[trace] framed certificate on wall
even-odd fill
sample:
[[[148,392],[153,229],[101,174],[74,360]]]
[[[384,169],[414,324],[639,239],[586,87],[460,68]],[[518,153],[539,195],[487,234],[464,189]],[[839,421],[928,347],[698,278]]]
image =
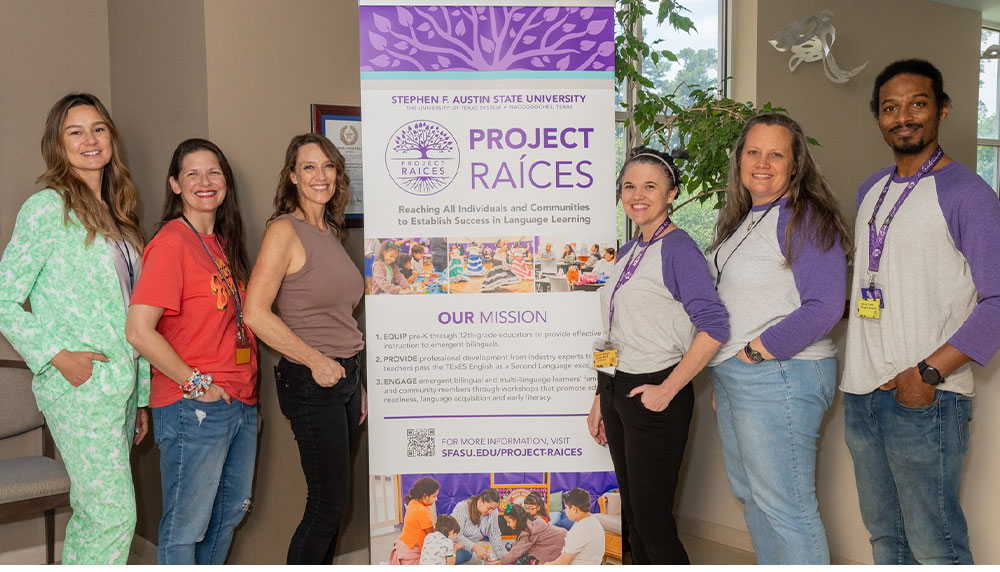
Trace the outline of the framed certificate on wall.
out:
[[[324,135],[334,144],[344,157],[346,166],[346,172],[350,179],[350,199],[345,212],[347,227],[362,227],[364,218],[363,182],[361,127],[361,107],[332,105],[311,104],[312,132]]]

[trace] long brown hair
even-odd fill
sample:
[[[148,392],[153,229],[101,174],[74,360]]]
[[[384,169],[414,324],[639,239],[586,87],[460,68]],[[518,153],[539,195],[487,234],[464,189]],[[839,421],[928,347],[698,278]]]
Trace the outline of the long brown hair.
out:
[[[168,170],[166,184],[166,198],[159,227],[183,215],[183,202],[181,196],[173,192],[170,183],[171,178],[178,180],[183,160],[187,155],[199,151],[210,151],[216,156],[226,181],[226,195],[216,212],[214,230],[220,237],[230,270],[239,282],[246,284],[250,274],[250,267],[244,241],[243,227],[239,209],[236,184],[231,167],[221,149],[209,140],[197,138],[191,138],[180,143],[173,154]]]
[[[285,161],[280,173],[274,203],[274,212],[268,222],[283,214],[291,213],[300,207],[297,185],[291,179],[291,175],[295,168],[300,148],[308,144],[317,144],[336,169],[335,191],[331,200],[325,205],[324,216],[327,223],[333,230],[337,237],[343,239],[346,206],[350,198],[350,179],[346,172],[346,165],[344,157],[328,138],[314,133],[308,133],[293,137],[286,150]]]
[[[792,214],[786,226],[784,240],[786,265],[790,265],[801,240],[793,241],[797,227],[808,222],[814,233],[813,240],[824,253],[839,242],[849,259],[853,254],[853,238],[838,204],[809,151],[807,138],[799,124],[787,115],[780,113],[765,113],[750,119],[745,125],[730,158],[725,204],[719,214],[715,228],[715,238],[708,250],[716,250],[735,231],[752,207],[749,191],[743,186],[741,178],[741,167],[742,153],[750,131],[755,125],[780,126],[788,129],[792,137],[792,144],[794,171],[789,183],[789,199],[787,205]]]
[[[122,161],[117,130],[106,108],[96,96],[88,93],[70,93],[55,103],[48,114],[41,142],[42,155],[46,165],[46,171],[35,181],[59,192],[63,200],[63,212],[64,224],[69,223],[69,212],[73,212],[87,233],[85,244],[89,246],[98,234],[107,237],[121,233],[126,240],[139,249],[143,247],[144,241],[136,210],[137,192],[129,171]],[[114,226],[104,217],[102,206],[85,182],[74,173],[65,152],[62,129],[69,110],[80,106],[91,106],[95,108],[107,125],[111,142],[111,159],[103,169],[102,177],[101,198],[107,204]]]
[[[467,499],[467,505],[469,517],[473,524],[479,525],[482,517],[478,510],[477,502],[482,501],[488,503],[499,503],[500,499],[499,494],[495,489],[489,488],[481,491],[479,494],[471,496]]]

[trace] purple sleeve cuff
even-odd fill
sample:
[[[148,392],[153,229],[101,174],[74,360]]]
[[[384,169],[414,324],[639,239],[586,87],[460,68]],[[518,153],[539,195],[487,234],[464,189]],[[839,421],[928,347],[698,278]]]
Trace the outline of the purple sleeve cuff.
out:
[[[964,173],[967,178],[950,183],[938,181],[939,199],[951,235],[958,250],[962,253],[969,265],[970,271],[979,299],[973,311],[948,342],[980,365],[986,365],[1000,348],[1000,265],[996,261],[997,247],[1000,243],[1000,202],[995,192],[971,171],[964,169],[955,173],[956,178]]]
[[[661,252],[663,281],[673,297],[680,302],[697,330],[705,332],[718,342],[725,343],[729,337],[729,316],[714,287],[705,258],[699,250],[697,245],[686,233],[678,229],[664,237]]]
[[[798,228],[795,238],[796,248],[791,268],[800,299],[800,306],[761,334],[761,343],[778,360],[790,359],[804,349],[827,335],[842,317],[847,288],[846,283],[846,256],[839,242],[825,252],[821,251],[815,242],[808,220]],[[790,210],[782,209],[778,224],[777,234],[782,253],[785,254],[784,234]]]

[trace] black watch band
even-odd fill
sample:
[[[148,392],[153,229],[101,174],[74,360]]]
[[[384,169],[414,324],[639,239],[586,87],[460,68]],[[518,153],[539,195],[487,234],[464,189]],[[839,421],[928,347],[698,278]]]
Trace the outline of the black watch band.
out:
[[[917,366],[923,382],[930,385],[938,385],[943,382],[945,378],[941,376],[939,371],[934,367],[927,364],[926,360],[921,360]]]

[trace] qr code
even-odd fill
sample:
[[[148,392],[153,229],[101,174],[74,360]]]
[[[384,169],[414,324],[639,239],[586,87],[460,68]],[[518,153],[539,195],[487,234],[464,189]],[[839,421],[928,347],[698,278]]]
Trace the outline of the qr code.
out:
[[[419,429],[407,429],[407,457],[433,457],[435,453],[435,430],[432,428],[423,428]]]

